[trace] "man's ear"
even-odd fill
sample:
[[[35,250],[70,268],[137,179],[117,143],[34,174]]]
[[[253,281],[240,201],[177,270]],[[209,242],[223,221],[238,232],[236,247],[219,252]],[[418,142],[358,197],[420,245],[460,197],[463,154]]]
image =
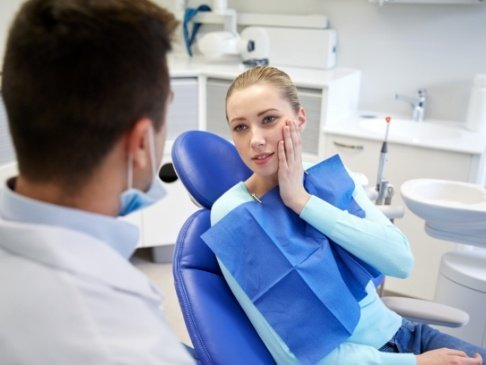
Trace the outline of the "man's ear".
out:
[[[300,107],[298,114],[297,121],[297,126],[301,131],[305,128],[307,121],[307,120],[304,108]]]
[[[142,169],[146,167],[146,165],[150,163],[149,156],[149,150],[148,131],[152,123],[150,119],[146,118],[141,118],[136,122],[127,135],[127,144],[128,152],[131,154],[134,167]]]

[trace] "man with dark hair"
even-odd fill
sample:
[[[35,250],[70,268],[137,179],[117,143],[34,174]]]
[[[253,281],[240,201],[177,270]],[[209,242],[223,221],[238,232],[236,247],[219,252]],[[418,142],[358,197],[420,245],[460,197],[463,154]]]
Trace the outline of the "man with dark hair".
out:
[[[0,364],[63,364],[194,364],[193,360],[170,331],[160,310],[160,295],[144,276],[127,261],[135,248],[138,236],[137,228],[117,218],[152,203],[165,195],[156,174],[164,148],[167,109],[171,96],[166,56],[171,47],[171,37],[177,23],[170,13],[146,0],[29,0],[22,6],[10,29],[3,67],[2,91],[18,163],[19,175],[9,180],[0,195]]]

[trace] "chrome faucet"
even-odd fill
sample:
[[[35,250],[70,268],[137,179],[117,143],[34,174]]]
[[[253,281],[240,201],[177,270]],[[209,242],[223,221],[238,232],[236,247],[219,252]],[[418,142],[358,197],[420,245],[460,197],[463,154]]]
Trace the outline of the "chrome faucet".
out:
[[[395,99],[404,101],[409,103],[412,107],[412,119],[417,122],[422,122],[424,118],[425,114],[426,100],[426,89],[418,89],[416,97],[411,97],[398,94],[395,95]]]

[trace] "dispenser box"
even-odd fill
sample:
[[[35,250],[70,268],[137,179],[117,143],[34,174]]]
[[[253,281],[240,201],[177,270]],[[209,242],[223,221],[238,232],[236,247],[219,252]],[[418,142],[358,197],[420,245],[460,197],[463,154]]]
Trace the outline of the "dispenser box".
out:
[[[336,63],[336,51],[337,35],[335,30],[331,29],[306,29],[294,28],[272,27],[264,27],[268,34],[270,39],[270,52],[269,61],[271,65],[301,67],[321,69],[329,69],[335,67]]]

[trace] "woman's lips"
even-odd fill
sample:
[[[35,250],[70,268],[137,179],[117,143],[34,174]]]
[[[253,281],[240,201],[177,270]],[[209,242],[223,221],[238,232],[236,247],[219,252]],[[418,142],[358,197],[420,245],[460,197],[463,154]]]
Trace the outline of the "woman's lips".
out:
[[[275,154],[273,153],[267,153],[263,154],[260,154],[256,156],[252,157],[252,161],[253,161],[257,164],[264,164],[268,162],[272,157]]]

